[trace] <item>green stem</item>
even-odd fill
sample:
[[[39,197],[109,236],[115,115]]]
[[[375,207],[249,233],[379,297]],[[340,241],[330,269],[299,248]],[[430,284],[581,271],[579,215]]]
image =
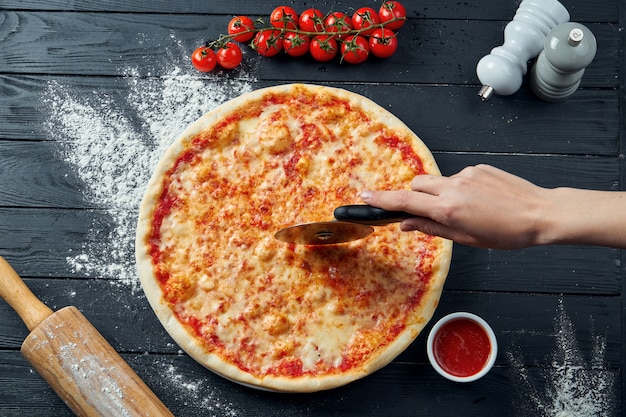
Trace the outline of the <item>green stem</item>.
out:
[[[383,23],[376,24],[360,29],[353,29],[346,31],[331,32],[327,31],[311,32],[298,29],[276,28],[272,26],[266,27],[249,29],[233,35],[221,35],[218,39],[206,43],[206,46],[210,48],[217,48],[222,47],[234,38],[234,37],[249,33],[257,33],[266,30],[276,30],[281,32],[281,36],[288,32],[292,32],[301,35],[309,36],[311,37],[321,35],[326,35],[335,36],[339,35],[343,36],[352,35],[358,35],[364,32],[381,28],[383,28],[387,25],[399,21],[406,21],[405,16],[400,18],[394,18]]]

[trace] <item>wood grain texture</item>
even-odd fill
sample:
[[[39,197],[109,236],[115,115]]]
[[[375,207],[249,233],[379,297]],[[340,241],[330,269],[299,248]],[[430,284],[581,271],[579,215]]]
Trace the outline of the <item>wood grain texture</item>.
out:
[[[53,74],[70,74],[78,71],[86,75],[117,75],[126,68],[134,68],[139,75],[161,75],[165,68],[157,63],[173,49],[182,48],[189,55],[193,49],[209,40],[217,38],[227,25],[230,17],[224,16],[151,15],[139,14],[6,12],[0,30],[0,66],[8,73]],[[455,20],[453,24],[438,19],[407,23],[398,34],[399,48],[392,58],[385,60],[370,60],[356,70],[336,61],[322,64],[314,63],[310,57],[299,60],[280,55],[272,59],[261,58],[248,48],[245,52],[258,80],[326,82],[332,81],[389,83],[464,84],[478,85],[475,67],[480,58],[502,42],[502,28],[501,22]],[[592,64],[588,67],[582,80],[582,87],[598,87],[615,88],[618,84],[619,61],[618,26],[594,24],[591,28],[601,45]],[[472,45],[486,45],[482,50]]]
[[[33,330],[54,312],[40,301],[25,284],[10,265],[0,256],[0,297],[13,308],[29,330]]]
[[[78,416],[93,417],[143,416],[147,417],[172,416],[170,412],[150,389],[89,322],[75,307],[66,307],[49,316],[33,329],[22,345],[21,352],[24,356],[60,397]]]
[[[22,344],[20,350],[23,355],[61,398],[77,415],[86,417],[119,416],[173,416],[170,412],[82,314],[74,307],[66,307],[58,311],[54,312],[37,298],[7,262],[0,256],[0,295],[15,311],[30,332]]]
[[[568,101],[557,105],[542,102],[533,96],[526,85],[513,97],[494,97],[487,103],[481,103],[476,95],[477,89],[473,86],[382,85],[377,84],[330,83],[329,85],[344,88],[370,98],[391,111],[402,120],[424,140],[433,151],[448,152],[486,152],[616,156],[619,152],[619,92],[615,90],[593,89],[579,91]],[[52,78],[41,76],[4,76],[0,74],[0,91],[6,92],[6,98],[0,104],[0,139],[60,141],[48,125],[50,113],[42,99],[50,94],[49,88]],[[64,77],[61,82],[65,89],[78,96],[96,92],[108,95],[122,110],[132,79],[122,77]],[[58,156],[58,149],[44,146],[37,154],[44,153],[42,159]],[[257,82],[259,88],[277,84],[274,82]],[[0,140],[0,145],[10,153],[10,146],[26,146],[5,144]],[[133,110],[127,109],[126,113],[132,123]],[[141,129],[139,122],[135,121],[134,127]],[[405,106],[410,101],[414,106]]]
[[[583,355],[590,357],[594,348],[594,336],[603,336],[606,340],[606,366],[619,367],[621,354],[621,341],[619,319],[619,296],[596,296],[573,294],[540,294],[536,293],[453,290],[446,283],[446,289],[433,320],[414,343],[395,362],[423,364],[427,363],[425,348],[426,335],[436,319],[455,311],[471,311],[482,316],[493,326],[501,347],[497,362],[499,366],[507,366],[506,350],[519,349],[524,352],[525,365],[546,364],[546,352],[556,349],[558,329],[554,327],[561,304],[571,318],[576,330],[580,349]],[[100,280],[75,280],[38,279],[26,281],[36,295],[56,311],[69,305],[75,305],[117,351],[140,354],[154,354],[177,355],[179,349],[152,314],[149,306],[142,293],[134,293],[126,286]],[[5,319],[0,329],[0,346],[16,350],[27,333],[18,316],[11,310],[0,305],[0,313]],[[100,305],[124,307],[102,309]]]
[[[489,379],[484,379],[474,384],[464,385],[462,390],[437,375],[428,364],[401,364],[393,363],[368,378],[335,390],[300,396],[287,396],[273,393],[251,390],[226,381],[210,373],[185,356],[124,355],[124,359],[153,386],[156,394],[171,399],[172,404],[167,404],[175,415],[187,416],[204,415],[209,411],[218,416],[292,416],[385,415],[425,415],[439,417],[449,417],[449,410],[463,410],[462,416],[529,415],[518,409],[528,405],[518,399],[526,394],[522,385],[514,386],[517,381],[513,370],[501,367],[493,368]],[[27,367],[16,353],[0,352],[0,363],[12,365],[5,374],[15,382],[6,394],[8,399],[21,398],[24,394],[34,399],[18,409],[7,407],[1,411],[7,416],[49,416],[53,409],[55,416],[72,416],[58,399],[52,399],[47,402],[37,400],[47,391],[45,384],[37,380],[36,375],[27,374]],[[529,369],[528,379],[541,381],[547,369],[538,367]],[[596,373],[609,373],[611,380],[616,381],[619,377],[618,371],[613,369],[606,371],[596,369]],[[549,393],[541,391],[541,395],[547,397],[544,404],[548,405]],[[181,384],[182,375],[186,384]],[[155,378],[155,373],[162,377]]]
[[[72,175],[67,173],[72,172],[72,167],[63,161],[58,146],[52,143],[44,144],[33,142],[18,142],[0,141],[0,151],[3,155],[0,168],[5,172],[4,179],[0,185],[1,205],[6,206],[55,207],[89,207],[90,203],[84,194],[84,184],[78,179],[76,174]]]
[[[73,1],[61,0],[52,0],[43,2],[39,0],[21,0],[16,4],[16,0],[0,0],[0,8],[24,10],[71,11],[99,11],[122,12],[203,14],[218,14],[233,15],[243,13],[253,15],[266,16],[274,5],[258,1],[242,0],[235,2],[211,2],[198,0],[172,3],[166,0],[140,0],[136,1],[96,0]],[[428,0],[415,3],[406,3],[408,17],[425,19],[442,18],[456,20],[460,19],[481,20],[496,20],[507,21],[512,18],[519,2],[505,2],[498,0],[484,0],[480,2],[445,2]],[[573,21],[590,22],[617,22],[619,14],[619,1],[611,0],[598,3],[575,1],[564,1]],[[343,0],[338,7],[328,0],[314,0],[310,1],[293,1],[289,3],[299,11],[309,7],[316,7],[325,12],[333,8],[349,11],[361,7],[364,2],[357,0]],[[374,8],[380,5],[381,1],[371,2]]]
[[[90,201],[83,182],[79,178],[75,167],[63,161],[57,145],[53,143],[36,143],[24,141],[0,141],[0,151],[4,156],[0,162],[0,167],[4,172],[4,181],[0,183],[0,206],[10,207],[53,208],[84,208],[107,209]],[[620,157],[521,155],[444,152],[434,151],[435,158],[444,176],[454,174],[466,166],[481,163],[489,163],[512,172],[544,187],[573,186],[603,190],[618,190]],[[436,146],[437,140],[431,137],[422,137],[431,148]]]

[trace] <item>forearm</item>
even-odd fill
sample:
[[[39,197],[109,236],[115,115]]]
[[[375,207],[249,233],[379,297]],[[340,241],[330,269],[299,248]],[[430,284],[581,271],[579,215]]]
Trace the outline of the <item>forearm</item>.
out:
[[[626,248],[626,192],[616,192],[585,190],[569,188],[557,188],[546,191],[549,196],[548,202],[545,207],[545,216],[542,224],[538,224],[538,239],[537,244],[584,244]]]
[[[570,188],[549,189],[540,187],[514,175],[488,165],[480,165],[469,167],[450,177],[419,175],[412,180],[411,191],[406,190],[365,192],[362,197],[365,202],[384,209],[405,211],[415,215],[401,222],[401,229],[405,231],[418,230],[428,234],[441,236],[467,245],[500,249],[516,249],[536,245],[559,244],[580,244],[608,246],[626,249],[626,192],[595,191]]]

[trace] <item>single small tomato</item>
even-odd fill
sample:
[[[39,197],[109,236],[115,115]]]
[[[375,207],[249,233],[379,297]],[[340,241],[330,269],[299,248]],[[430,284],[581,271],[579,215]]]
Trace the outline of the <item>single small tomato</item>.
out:
[[[229,42],[223,47],[219,49],[216,54],[218,64],[223,68],[227,69],[231,69],[235,68],[241,64],[242,58],[242,52],[240,48],[237,44],[233,42]]]
[[[320,62],[324,62],[332,60],[337,54],[338,50],[338,45],[336,40],[333,36],[327,35],[317,35],[311,40],[310,47],[310,52],[313,58]]]
[[[380,24],[380,19],[377,12],[373,8],[369,7],[364,7],[357,9],[351,19],[353,28],[355,30],[360,30],[359,35],[369,35],[373,32],[374,28],[366,29],[374,25]]]
[[[315,8],[310,8],[301,13],[299,19],[298,24],[299,28],[303,31],[310,32],[321,32],[325,29],[324,22],[324,16],[320,10]]]
[[[215,52],[211,48],[205,47],[199,47],[192,52],[191,58],[192,64],[198,71],[203,72],[210,72],[215,68],[217,61]]]
[[[389,58],[396,52],[398,45],[398,41],[396,35],[393,31],[386,28],[378,28],[370,36],[369,40],[371,53],[377,57],[382,58]]]
[[[258,32],[252,42],[252,47],[261,55],[267,57],[272,57],[279,53],[283,47],[283,41],[280,30],[266,29]]]
[[[341,46],[341,54],[342,60],[352,64],[358,64],[364,62],[367,58],[370,52],[370,46],[367,39],[359,35],[351,35],[345,38]]]
[[[229,21],[228,28],[228,34],[231,35],[233,40],[235,41],[244,43],[250,41],[254,36],[254,24],[253,20],[249,17],[245,16],[236,16]]]
[[[279,6],[274,9],[270,15],[270,22],[271,26],[281,29],[297,29],[298,15],[296,11],[292,8],[288,6]]]
[[[380,19],[380,23],[385,23],[395,19],[399,19],[399,20],[386,24],[384,27],[393,30],[398,30],[405,23],[406,19],[406,11],[404,7],[400,2],[396,1],[385,1],[381,6],[378,13]]]
[[[295,32],[286,32],[283,36],[283,48],[286,53],[291,56],[296,57],[302,56],[306,54],[309,50],[310,44],[310,37],[305,35],[299,34]]]
[[[336,33],[347,32],[352,30],[352,25],[351,18],[342,12],[332,12],[326,17],[325,22],[326,30],[327,32]],[[337,35],[338,39],[342,39],[347,35]]]

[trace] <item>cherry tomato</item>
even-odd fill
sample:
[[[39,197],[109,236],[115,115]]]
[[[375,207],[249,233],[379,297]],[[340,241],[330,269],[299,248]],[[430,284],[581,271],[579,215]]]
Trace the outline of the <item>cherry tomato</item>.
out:
[[[229,21],[228,28],[228,35],[236,35],[231,38],[235,41],[244,43],[250,41],[254,36],[254,32],[251,31],[254,29],[254,23],[252,19],[246,16],[236,16]]]
[[[191,60],[193,65],[198,71],[203,72],[210,72],[215,68],[217,61],[215,52],[211,49],[207,47],[200,47],[195,49],[191,56]]]
[[[270,24],[274,27],[281,29],[297,29],[298,15],[296,11],[292,8],[288,6],[279,6],[274,9],[270,15]]]
[[[303,56],[309,51],[310,43],[310,37],[305,35],[299,34],[295,32],[286,32],[283,37],[283,48],[288,55],[295,57]]]
[[[282,50],[283,46],[283,40],[281,36],[281,31],[279,30],[265,29],[267,30],[262,30],[257,33],[252,43],[252,47],[261,55],[267,57],[275,56],[277,54]]]
[[[368,40],[361,36],[357,35],[351,35],[345,38],[341,46],[342,60],[352,64],[358,64],[364,62],[368,57],[370,50],[370,46]]]
[[[387,58],[391,56],[396,52],[398,45],[398,41],[396,35],[393,31],[386,28],[378,28],[370,36],[369,40],[371,53],[377,57],[382,58]]]
[[[301,13],[298,24],[299,28],[303,31],[310,32],[320,32],[324,30],[324,16],[321,11],[315,8],[310,8]]]
[[[385,29],[386,28],[393,30],[397,30],[405,23],[406,17],[406,11],[404,7],[400,2],[396,1],[385,1],[381,6],[379,10],[379,14],[380,22],[384,23],[394,19],[403,19],[385,25]]]
[[[323,62],[329,61],[335,57],[338,51],[338,45],[336,40],[333,36],[327,35],[317,35],[311,40],[310,47],[310,52],[314,59],[318,61]]]
[[[326,31],[333,33],[346,32],[352,29],[352,23],[350,17],[342,12],[333,12],[326,17],[325,21]],[[338,39],[342,39],[347,35],[338,35]]]
[[[238,67],[242,60],[242,52],[240,48],[237,44],[233,42],[229,42],[223,47],[218,50],[216,54],[218,64],[223,68],[228,69],[232,69]]]
[[[380,19],[376,11],[370,7],[364,7],[357,9],[352,17],[352,21],[353,29],[357,30],[361,30],[372,26],[380,23]],[[373,32],[374,28],[362,31],[358,34],[362,35],[368,35]]]

